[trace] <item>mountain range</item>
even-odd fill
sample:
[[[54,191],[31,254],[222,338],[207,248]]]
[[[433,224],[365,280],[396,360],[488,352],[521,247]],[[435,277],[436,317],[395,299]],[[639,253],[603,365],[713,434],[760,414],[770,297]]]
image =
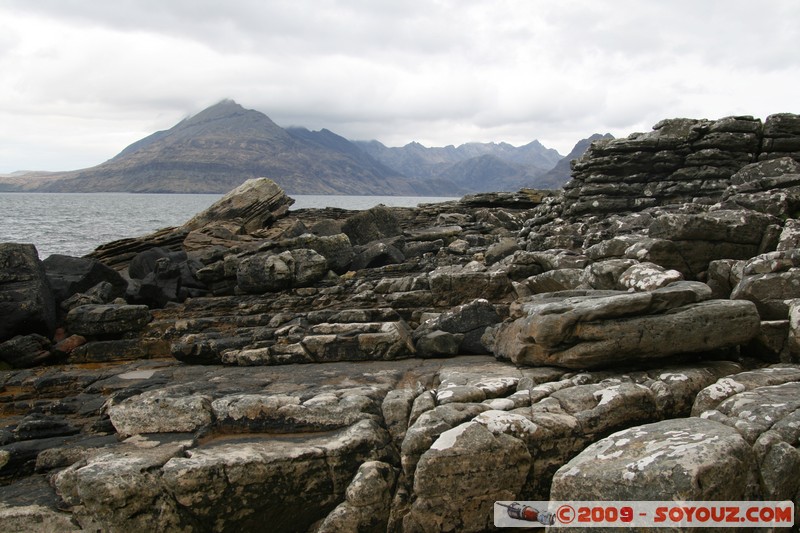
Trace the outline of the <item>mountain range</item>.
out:
[[[537,140],[519,148],[506,143],[469,143],[457,147],[427,148],[418,143],[390,149],[377,141],[350,141],[326,129],[314,132],[304,128],[282,128],[261,112],[246,109],[231,100],[224,100],[166,130],[157,132],[130,145],[113,158],[95,167],[67,172],[34,172],[0,176],[0,191],[183,193],[224,193],[252,177],[263,176],[272,178],[289,194],[456,196],[471,192],[514,191],[522,187],[558,188],[569,179],[569,172],[563,173],[563,158],[557,151],[544,147]]]

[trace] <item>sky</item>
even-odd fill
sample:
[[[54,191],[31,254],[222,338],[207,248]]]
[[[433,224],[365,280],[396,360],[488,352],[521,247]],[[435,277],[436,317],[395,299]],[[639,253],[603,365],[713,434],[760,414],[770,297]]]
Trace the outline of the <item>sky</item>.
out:
[[[71,170],[93,166],[111,158],[133,142],[227,98],[266,114],[281,126],[303,126],[313,130],[326,128],[352,140],[378,140],[391,147],[414,141],[430,146],[494,141],[520,146],[536,139],[565,156],[577,141],[597,132],[622,136],[649,129],[662,118],[684,117],[714,119],[732,115],[766,116],[780,112],[800,113],[800,2],[789,0],[395,0],[0,0],[0,174],[21,170]]]

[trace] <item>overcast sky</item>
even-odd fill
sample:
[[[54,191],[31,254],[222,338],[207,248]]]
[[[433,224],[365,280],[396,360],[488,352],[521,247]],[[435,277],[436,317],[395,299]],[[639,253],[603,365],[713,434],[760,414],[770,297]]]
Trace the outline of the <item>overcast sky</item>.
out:
[[[268,115],[280,125],[326,128],[353,140],[376,139],[392,147],[416,140],[428,146],[493,141],[521,145],[536,139],[565,155],[578,140],[596,132],[621,136],[650,129],[659,119],[679,116],[712,119],[741,113],[762,118],[777,112],[800,112],[800,3],[795,0],[669,0],[396,0],[0,0],[0,173],[24,169],[69,170],[100,164],[137,140],[227,98]]]

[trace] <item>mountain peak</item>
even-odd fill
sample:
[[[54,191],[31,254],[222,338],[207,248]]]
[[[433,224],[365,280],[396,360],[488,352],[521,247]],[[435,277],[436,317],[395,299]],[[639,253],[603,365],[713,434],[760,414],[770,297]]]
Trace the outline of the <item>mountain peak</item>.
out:
[[[188,118],[183,122],[190,123],[194,123],[240,115],[249,111],[231,99],[225,99],[211,106]]]

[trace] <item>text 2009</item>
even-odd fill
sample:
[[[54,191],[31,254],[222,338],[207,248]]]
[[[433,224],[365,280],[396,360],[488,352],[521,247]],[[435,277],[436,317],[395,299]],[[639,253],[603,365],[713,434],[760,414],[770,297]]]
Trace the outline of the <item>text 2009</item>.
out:
[[[633,521],[634,513],[633,508],[629,506],[623,506],[619,508],[611,506],[598,506],[596,507],[579,507],[577,510],[577,521],[583,523],[608,522],[618,522],[627,523]]]

